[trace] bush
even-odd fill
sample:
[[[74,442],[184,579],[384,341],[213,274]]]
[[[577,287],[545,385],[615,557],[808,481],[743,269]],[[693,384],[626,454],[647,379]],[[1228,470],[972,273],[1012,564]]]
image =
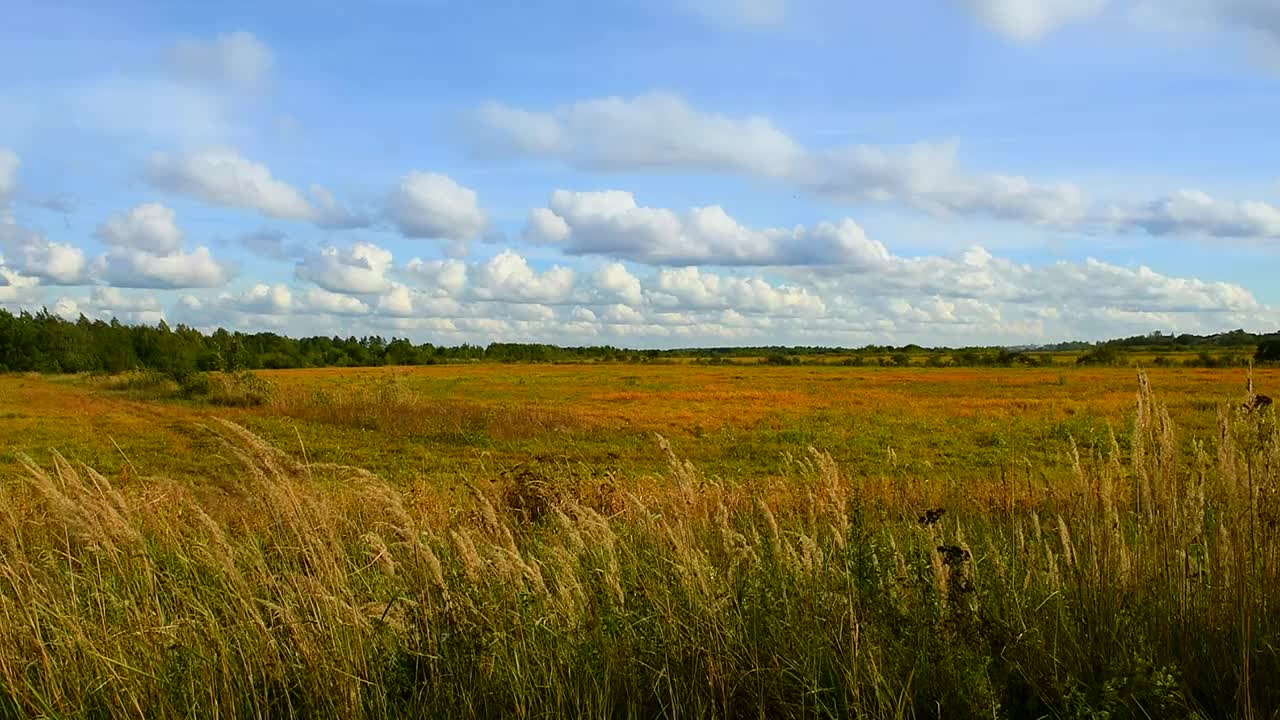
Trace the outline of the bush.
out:
[[[105,385],[108,389],[126,392],[149,394],[167,394],[176,390],[176,384],[169,376],[154,370],[143,370],[115,375],[107,379]]]
[[[1102,345],[1084,353],[1077,358],[1077,364],[1084,365],[1114,366],[1122,364],[1124,357],[1123,353],[1113,346],[1106,345]]]
[[[1280,363],[1280,340],[1268,340],[1259,344],[1256,350],[1254,358],[1255,362],[1260,363]]]
[[[275,397],[275,385],[249,370],[236,373],[227,373],[216,376],[208,395],[208,401],[212,404],[241,407],[265,405]]]
[[[179,396],[188,399],[208,396],[213,388],[213,383],[208,372],[194,372],[192,373],[184,373],[175,379],[177,383]]]

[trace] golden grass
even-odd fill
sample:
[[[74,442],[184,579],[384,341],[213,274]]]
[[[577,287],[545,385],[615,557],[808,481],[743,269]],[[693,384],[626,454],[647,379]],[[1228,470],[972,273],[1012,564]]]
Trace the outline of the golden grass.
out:
[[[136,477],[124,485],[55,453],[46,463],[21,458],[22,476],[0,488],[0,715],[15,717],[678,717],[1280,717],[1280,613],[1269,593],[1280,581],[1280,438],[1274,411],[1246,412],[1237,397],[1218,406],[1216,432],[1192,444],[1174,424],[1180,413],[1158,401],[1141,375],[1124,448],[1116,438],[1095,450],[1072,448],[1067,476],[1038,478],[1016,487],[993,479],[967,504],[924,484],[850,473],[829,453],[796,446],[777,472],[731,478],[708,475],[661,437],[649,440],[661,474],[621,486],[552,474],[518,476],[505,485],[482,483],[461,496],[433,484],[394,485],[366,471],[278,448],[235,422],[215,418],[193,432],[215,461],[202,482]],[[417,412],[417,401],[388,394],[389,414]],[[911,438],[902,438],[897,456],[909,454]]]

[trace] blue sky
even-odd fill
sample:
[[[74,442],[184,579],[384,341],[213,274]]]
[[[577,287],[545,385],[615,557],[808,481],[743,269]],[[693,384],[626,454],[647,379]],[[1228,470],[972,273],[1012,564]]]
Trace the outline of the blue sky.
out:
[[[365,3],[29,3],[10,0],[0,35],[0,306],[96,317],[282,332],[397,335],[445,343],[525,340],[648,347],[727,344],[1028,343],[1162,331],[1276,330],[1280,325],[1280,132],[1280,6],[1272,0],[910,0],[900,3],[839,3],[822,0],[685,0],[527,3],[382,0]]]

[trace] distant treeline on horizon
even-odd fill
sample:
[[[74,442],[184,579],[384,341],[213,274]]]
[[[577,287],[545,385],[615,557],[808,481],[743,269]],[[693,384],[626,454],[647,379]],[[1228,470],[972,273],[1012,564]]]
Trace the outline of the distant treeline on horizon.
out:
[[[639,350],[606,346],[562,347],[548,344],[495,342],[484,346],[469,344],[449,346],[376,336],[290,338],[269,332],[249,333],[219,329],[209,334],[185,325],[133,325],[85,318],[70,321],[47,311],[12,313],[0,308],[0,371],[63,373],[154,370],[176,377],[193,372],[320,367],[362,367],[388,365],[424,365],[455,362],[569,363],[594,361],[639,362],[697,359],[712,362],[727,362],[746,357],[773,364],[799,364],[807,357],[819,362],[825,356],[844,356],[843,365],[1037,365],[1045,362],[1044,353],[1078,352],[1080,363],[1118,364],[1126,351],[1199,352],[1200,365],[1231,361],[1208,354],[1209,350],[1236,350],[1231,359],[1280,363],[1280,333],[1254,334],[1239,329],[1213,335],[1167,334],[1161,332],[1095,343],[1077,341],[1030,347],[940,347],[869,345],[858,348],[803,346],[772,346],[658,349]],[[911,358],[926,356],[920,363]]]

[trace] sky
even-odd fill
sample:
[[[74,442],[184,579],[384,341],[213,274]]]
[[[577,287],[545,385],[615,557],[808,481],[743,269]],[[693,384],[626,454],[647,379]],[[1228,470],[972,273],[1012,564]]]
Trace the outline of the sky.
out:
[[[439,344],[511,342],[662,347],[749,345],[1018,345],[1145,334],[1280,330],[1280,3],[1275,0],[704,0],[492,1],[404,0],[188,3],[0,1],[0,307],[133,322],[313,335],[405,337]]]

